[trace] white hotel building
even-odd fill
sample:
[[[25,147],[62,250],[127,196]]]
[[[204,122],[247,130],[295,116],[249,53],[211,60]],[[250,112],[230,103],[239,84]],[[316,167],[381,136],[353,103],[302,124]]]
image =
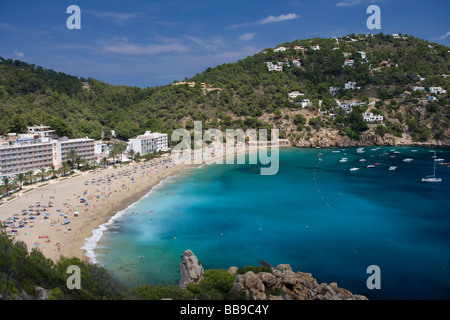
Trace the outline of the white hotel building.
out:
[[[32,171],[36,171],[42,168],[48,169],[52,165],[59,167],[63,161],[67,160],[67,153],[71,150],[75,150],[80,157],[88,161],[94,160],[94,139],[73,139],[63,138],[58,140],[52,139],[53,135],[53,130],[49,130],[49,127],[42,126],[28,127],[28,134],[19,134],[14,141],[0,141],[0,178],[7,176],[11,177],[17,174]],[[16,134],[9,134],[10,138]]]
[[[41,139],[27,138],[23,135],[20,140],[22,141],[11,144],[7,142],[0,143],[0,178],[6,176],[12,176],[16,174],[39,170],[41,168],[49,168],[54,162],[54,150],[56,146],[56,143],[52,141],[42,141]]]
[[[138,153],[142,156],[148,153],[152,153],[158,151],[163,151],[168,149],[168,138],[167,134],[157,133],[151,133],[151,131],[148,131],[144,134],[139,136],[133,139],[129,139],[127,147],[127,150],[132,150],[136,153]]]
[[[55,155],[55,166],[59,166],[63,162],[69,160],[67,156],[70,150],[74,150],[77,154],[81,158],[89,162],[95,160],[95,148],[94,139],[83,138],[79,139],[69,139],[66,137],[61,139],[56,142]]]

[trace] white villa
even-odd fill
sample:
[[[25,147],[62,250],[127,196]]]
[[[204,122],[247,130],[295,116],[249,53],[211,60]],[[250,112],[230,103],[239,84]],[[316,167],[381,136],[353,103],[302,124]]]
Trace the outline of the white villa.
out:
[[[279,47],[275,49],[274,48],[274,52],[284,52],[288,49],[285,47]]]
[[[440,87],[430,87],[429,90],[431,93],[435,93],[444,94],[448,91]]]
[[[344,100],[334,99],[338,108],[342,108],[346,113],[350,113],[352,111],[352,107],[357,106],[364,106],[365,104],[366,103],[359,100]],[[333,110],[334,110],[334,108],[330,109]]]
[[[299,96],[304,96],[304,93],[300,93],[299,91],[293,91],[289,93],[288,94],[289,98],[294,99],[298,97]]]
[[[283,69],[282,64],[278,63],[279,64],[274,64],[271,62],[266,62],[268,69],[268,71],[277,71],[281,72]]]
[[[358,52],[361,56],[362,59],[366,59],[366,53],[362,51],[358,51]]]
[[[413,89],[411,90],[416,91],[425,91],[425,87],[416,86],[411,88]]]
[[[304,108],[308,106],[311,102],[309,99],[304,99],[301,101],[301,105],[303,109]]]
[[[292,61],[294,66],[297,67],[301,67],[301,65],[300,61],[296,60]]]
[[[343,67],[348,66],[353,66],[354,62],[354,60],[346,59],[344,62]]]
[[[356,88],[356,82],[348,82],[346,83],[345,84],[345,89],[347,90],[351,89],[349,90],[352,90]]]
[[[362,112],[363,120],[366,122],[377,122],[382,123],[384,118],[383,116],[379,115],[374,115],[373,113],[365,112],[363,114]]]
[[[314,46],[309,47],[313,50],[320,50],[320,48],[318,44],[317,44]]]
[[[330,95],[335,96],[337,93],[338,95],[339,89],[339,87],[330,87],[329,90]]]

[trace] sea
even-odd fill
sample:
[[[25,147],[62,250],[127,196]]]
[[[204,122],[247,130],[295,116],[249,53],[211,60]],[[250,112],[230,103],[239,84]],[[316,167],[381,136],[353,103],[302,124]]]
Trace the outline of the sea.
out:
[[[294,271],[310,273],[320,283],[337,282],[338,286],[376,300],[418,299],[437,300],[450,299],[450,167],[442,164],[450,162],[450,150],[413,147],[363,147],[365,148],[307,149],[289,148],[279,150],[279,171],[274,175],[261,175],[261,164],[214,164],[188,168],[179,174],[167,178],[137,202],[118,214],[96,231],[86,244],[91,261],[102,265],[130,287],[147,284],[179,284],[181,255],[187,249],[192,250],[205,269],[213,269],[265,264],[273,265],[289,264]],[[441,183],[424,183],[421,178],[433,174],[434,166]]]

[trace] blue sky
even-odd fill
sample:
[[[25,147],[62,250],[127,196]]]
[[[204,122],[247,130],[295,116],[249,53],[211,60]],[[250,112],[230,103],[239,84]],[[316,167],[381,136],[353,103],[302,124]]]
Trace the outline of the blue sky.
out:
[[[0,56],[24,61],[80,77],[90,77],[113,84],[143,87],[163,85],[192,76],[210,67],[239,60],[280,43],[306,38],[342,36],[352,33],[405,33],[434,42],[450,46],[450,0],[419,1],[415,0],[330,0],[308,1],[295,0],[259,1],[240,0],[224,1],[209,0],[149,1],[134,0],[122,1],[43,0],[37,1],[10,1],[0,0]],[[81,10],[81,30],[69,30],[65,24],[69,16],[66,12],[69,5],[78,5]],[[369,30],[365,24],[370,15],[366,13],[367,7],[374,4],[381,8],[381,30]]]

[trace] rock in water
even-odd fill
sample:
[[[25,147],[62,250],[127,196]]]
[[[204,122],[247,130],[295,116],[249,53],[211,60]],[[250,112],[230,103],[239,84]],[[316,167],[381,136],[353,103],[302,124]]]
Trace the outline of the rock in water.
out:
[[[190,283],[197,283],[203,278],[204,270],[200,262],[191,250],[185,250],[181,258],[180,269],[180,279],[179,286],[183,288]]]

